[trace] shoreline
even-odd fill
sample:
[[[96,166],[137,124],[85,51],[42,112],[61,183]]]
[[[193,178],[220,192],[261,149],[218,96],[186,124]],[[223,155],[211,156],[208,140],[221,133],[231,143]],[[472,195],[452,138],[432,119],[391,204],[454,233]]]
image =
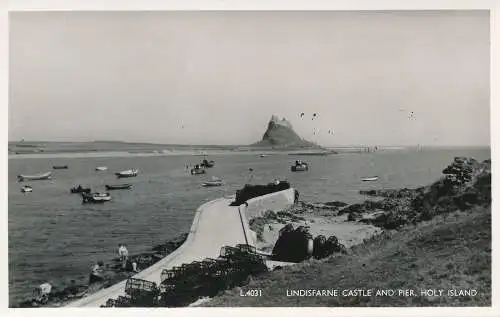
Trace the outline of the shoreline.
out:
[[[43,153],[34,153],[8,154],[8,159],[34,159],[39,158],[43,159],[58,158],[99,158],[132,157],[159,157],[182,156],[206,156],[229,155],[286,155],[309,156],[337,155],[342,153],[324,152],[303,152],[283,150],[274,150],[264,149],[262,150],[224,150],[202,151],[198,151],[188,150],[184,151],[180,150],[176,151],[156,151],[152,152],[148,151],[143,152],[121,151],[100,151],[78,152],[65,152]]]
[[[444,169],[440,178],[428,185],[414,189],[384,189],[361,192],[369,197],[363,203],[340,206],[338,202],[325,203],[331,210],[332,217],[347,217],[347,222],[371,224],[383,230],[379,233],[365,239],[361,244],[351,246],[345,254],[334,254],[325,258],[305,260],[295,265],[255,277],[244,287],[248,289],[261,289],[265,296],[257,298],[241,298],[236,287],[200,305],[206,307],[246,306],[257,307],[297,307],[330,306],[366,307],[477,306],[491,306],[491,215],[491,160],[477,161],[471,158],[457,157]],[[283,295],[283,289],[323,289],[333,284],[338,289],[366,289],[383,290],[395,288],[413,290],[419,294],[414,297],[376,297],[304,297],[294,298]],[[444,296],[420,295],[420,290],[429,289],[428,281],[433,281],[432,287],[439,289],[477,289],[478,296]],[[320,204],[315,207],[321,209]]]
[[[76,300],[81,299],[107,288],[129,278],[138,273],[127,270],[123,271],[121,267],[120,258],[116,257],[112,259],[104,262],[104,266],[103,281],[97,282],[90,284],[72,284],[61,287],[53,287],[47,303],[43,304],[35,303],[32,297],[27,295],[24,300],[20,300],[14,303],[9,303],[10,308],[60,307]],[[182,246],[187,239],[189,233],[183,233],[161,244],[155,245],[148,251],[137,254],[130,255],[129,259],[136,262],[139,273],[152,266],[177,250]],[[89,271],[86,277],[88,282]]]
[[[271,249],[276,242],[280,229],[289,224],[307,227],[313,235],[335,235],[349,250],[354,246],[362,245],[367,241],[382,237],[387,230],[403,228],[432,219],[436,216],[449,214],[456,210],[466,210],[477,205],[486,205],[491,204],[491,159],[480,162],[471,159],[455,158],[454,162],[442,171],[445,176],[426,186],[414,189],[386,189],[361,192],[370,197],[360,204],[348,204],[337,201],[322,203],[311,203],[300,201],[289,209],[282,211],[268,211],[261,217],[256,217],[249,219],[250,229],[255,232],[257,248],[263,251]],[[164,256],[181,247],[183,241]],[[62,306],[61,300],[50,307]],[[466,177],[464,179],[449,177],[449,175],[459,177]],[[416,214],[414,210],[422,210]],[[128,278],[120,276],[121,280]],[[65,299],[71,301],[76,298]]]

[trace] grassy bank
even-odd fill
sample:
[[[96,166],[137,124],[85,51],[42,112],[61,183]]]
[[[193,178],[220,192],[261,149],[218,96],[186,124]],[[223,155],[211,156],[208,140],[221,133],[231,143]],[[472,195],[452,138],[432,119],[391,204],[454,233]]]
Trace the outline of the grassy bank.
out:
[[[349,255],[332,257],[321,261],[312,260],[276,271],[254,278],[244,289],[262,289],[262,296],[254,297],[241,297],[239,289],[231,290],[207,303],[203,306],[388,306],[491,306],[491,207],[478,207],[464,212],[454,212],[396,230],[386,231],[351,249]],[[299,290],[302,289],[366,289],[378,290],[389,289],[413,289],[416,296],[407,297],[399,296],[378,296],[362,297],[358,296],[314,297],[286,297],[286,290]],[[477,296],[449,297],[447,291],[453,289],[459,290],[470,289],[477,289]],[[444,296],[421,296],[422,289],[444,289]]]

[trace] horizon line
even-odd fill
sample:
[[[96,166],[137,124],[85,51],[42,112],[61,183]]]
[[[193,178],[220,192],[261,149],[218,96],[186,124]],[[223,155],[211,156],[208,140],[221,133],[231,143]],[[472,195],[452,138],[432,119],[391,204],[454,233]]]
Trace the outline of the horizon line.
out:
[[[162,146],[211,146],[234,147],[243,147],[266,148],[268,147],[264,147],[254,146],[250,144],[218,144],[214,143],[210,144],[200,144],[178,143],[163,143],[152,141],[135,141],[113,140],[67,140],[63,141],[59,140],[24,140],[8,140],[8,143],[113,143],[134,144],[138,144]],[[447,144],[421,144],[408,144],[404,145],[398,144],[347,144],[325,145],[315,144],[321,147],[328,148],[344,148],[375,147],[401,147],[405,148],[414,147],[486,147],[491,148],[491,144],[463,144],[459,145]]]

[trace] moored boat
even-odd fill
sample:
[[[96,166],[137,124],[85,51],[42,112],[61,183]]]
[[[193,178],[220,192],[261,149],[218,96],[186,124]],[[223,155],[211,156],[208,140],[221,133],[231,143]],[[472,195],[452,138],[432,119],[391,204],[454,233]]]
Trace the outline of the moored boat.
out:
[[[89,193],[91,192],[91,188],[89,187],[83,187],[80,185],[79,185],[71,188],[70,191],[72,193]]]
[[[106,189],[109,190],[118,190],[125,189],[129,189],[133,186],[130,184],[115,184],[113,185],[105,185]]]
[[[206,172],[204,168],[203,168],[199,165],[195,165],[193,169],[191,169],[191,174],[194,175],[205,174]]]
[[[291,171],[294,172],[304,171],[308,171],[308,164],[305,162],[298,160],[297,160],[294,165],[291,166]]]
[[[376,181],[378,180],[378,176],[372,176],[374,177],[362,178],[362,181]]]
[[[109,193],[82,193],[82,197],[83,203],[103,203],[111,200],[111,197]]]
[[[210,168],[214,166],[215,162],[213,160],[209,161],[205,159],[204,159],[200,165],[202,166],[200,167],[206,168]]]
[[[222,186],[224,184],[223,180],[217,177],[212,177],[212,179],[203,183],[202,184],[203,187],[213,187]]]
[[[115,175],[119,178],[136,177],[138,174],[138,170],[136,169],[131,169],[129,170],[123,171],[115,173]]]
[[[54,168],[52,169],[68,169],[68,165],[56,165],[52,167]]]
[[[26,185],[22,187],[21,188],[21,192],[25,193],[30,192],[34,191],[33,190],[31,186],[27,185]]]
[[[27,180],[46,180],[51,178],[51,172],[46,172],[48,173],[44,173],[36,175],[21,175],[23,174],[16,176],[18,177],[18,181],[21,182]]]

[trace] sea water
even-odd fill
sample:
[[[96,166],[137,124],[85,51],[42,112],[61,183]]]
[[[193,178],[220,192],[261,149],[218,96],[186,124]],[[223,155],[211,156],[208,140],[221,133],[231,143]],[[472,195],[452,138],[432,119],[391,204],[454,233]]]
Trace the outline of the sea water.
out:
[[[99,260],[108,261],[117,256],[118,243],[126,243],[131,254],[147,251],[153,246],[164,242],[188,231],[197,207],[209,200],[233,194],[246,183],[262,184],[278,178],[287,180],[300,192],[300,199],[313,202],[324,202],[338,200],[352,204],[366,198],[358,194],[360,190],[388,188],[412,188],[429,184],[440,177],[441,171],[457,156],[475,157],[478,161],[490,158],[490,149],[462,149],[415,151],[406,150],[343,154],[324,156],[294,156],[283,154],[274,154],[262,158],[257,154],[207,156],[216,162],[214,167],[207,170],[207,174],[192,176],[186,166],[200,163],[203,157],[182,155],[170,156],[70,157],[9,158],[8,230],[9,240],[9,296],[11,305],[30,296],[33,288],[46,281],[57,287],[66,287],[71,279],[85,284],[91,264]],[[90,186],[93,191],[105,191],[105,184],[131,183],[134,187],[130,190],[111,191],[112,201],[100,205],[83,204],[80,195],[70,193],[70,188],[75,185]],[[53,170],[53,180],[18,183],[16,174],[36,174],[52,170],[52,165],[68,165],[68,170]],[[220,187],[203,188],[200,184],[213,176],[222,177],[227,185]],[[117,179],[112,173],[136,167],[140,175],[134,178]],[[290,172],[290,166],[298,159],[309,162],[310,169],[306,172]],[[33,193],[21,193],[20,187],[25,184],[33,185]],[[362,182],[361,178],[379,176],[377,182]],[[96,166],[107,166],[109,170],[100,172],[95,171]]]

